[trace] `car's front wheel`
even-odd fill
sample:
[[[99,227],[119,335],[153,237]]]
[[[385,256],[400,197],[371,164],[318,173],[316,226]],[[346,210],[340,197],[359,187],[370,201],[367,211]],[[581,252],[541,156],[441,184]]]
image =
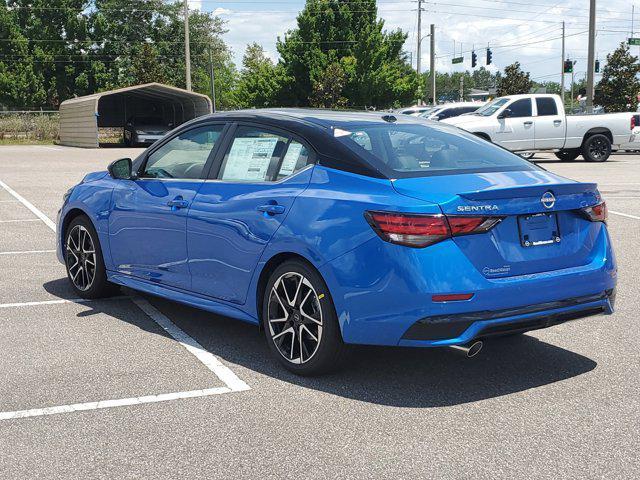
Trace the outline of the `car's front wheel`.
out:
[[[87,299],[95,299],[109,296],[117,291],[117,287],[107,281],[106,272],[101,249],[97,233],[90,220],[86,216],[82,215],[72,220],[66,230],[64,251],[67,274],[72,287],[78,296]]]
[[[299,375],[315,375],[328,372],[339,367],[345,357],[347,348],[343,342],[333,302],[327,287],[319,273],[301,261],[294,260],[283,263],[271,274],[265,290],[262,309],[262,318],[265,335],[269,348],[287,369]]]

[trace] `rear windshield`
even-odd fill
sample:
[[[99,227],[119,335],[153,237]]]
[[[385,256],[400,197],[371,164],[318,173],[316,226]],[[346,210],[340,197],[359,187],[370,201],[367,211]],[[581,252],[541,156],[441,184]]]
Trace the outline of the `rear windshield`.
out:
[[[334,128],[334,136],[356,153],[391,178],[413,177],[470,173],[515,171],[540,170],[537,166],[506,150],[453,127],[439,124],[393,124],[383,125],[379,124]]]

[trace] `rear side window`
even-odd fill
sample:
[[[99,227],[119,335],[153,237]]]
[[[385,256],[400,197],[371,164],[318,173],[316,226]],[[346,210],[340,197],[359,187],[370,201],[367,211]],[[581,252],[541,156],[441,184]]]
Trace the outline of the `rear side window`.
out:
[[[360,125],[344,126],[334,129],[334,136],[363,159],[383,172],[390,178],[397,178],[452,174],[490,172],[538,170],[539,168],[506,150],[484,141],[473,135],[450,126],[442,124],[431,125],[417,124]],[[367,149],[357,140],[365,136],[370,140],[371,149]]]
[[[199,179],[208,158],[223,129],[223,125],[210,125],[189,130],[180,134],[149,155],[144,170],[141,175],[142,177],[155,178]]]
[[[536,98],[537,114],[539,116],[553,116],[558,115],[557,107],[556,103],[554,99],[549,97],[544,97],[540,98]]]
[[[240,126],[237,130],[227,153],[226,154],[218,176],[220,180],[243,182],[262,182],[283,179],[305,167],[310,161],[310,153],[306,146],[288,136],[257,127]]]
[[[527,117],[532,116],[532,107],[530,99],[522,99],[514,102],[507,107],[511,110],[510,118]]]
[[[305,167],[310,161],[310,153],[306,146],[299,142],[292,139],[288,144],[286,152],[280,162],[277,172],[276,180],[280,180],[289,176]]]

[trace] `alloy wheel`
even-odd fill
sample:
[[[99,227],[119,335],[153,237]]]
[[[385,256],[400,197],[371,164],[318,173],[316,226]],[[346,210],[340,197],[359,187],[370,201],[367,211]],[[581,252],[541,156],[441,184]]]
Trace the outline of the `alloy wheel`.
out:
[[[280,276],[274,284],[269,295],[267,315],[270,336],[280,354],[289,362],[296,364],[303,364],[307,362],[315,355],[322,340],[323,326],[322,312],[317,293],[307,278],[296,272],[289,272]]]
[[[589,145],[589,152],[593,159],[600,159],[606,156],[608,149],[607,142],[604,140],[599,138],[592,141]]]
[[[66,261],[70,279],[76,288],[81,291],[86,291],[90,289],[94,282],[96,273],[96,257],[95,246],[91,235],[87,229],[81,225],[77,225],[72,228],[67,237],[66,248]]]

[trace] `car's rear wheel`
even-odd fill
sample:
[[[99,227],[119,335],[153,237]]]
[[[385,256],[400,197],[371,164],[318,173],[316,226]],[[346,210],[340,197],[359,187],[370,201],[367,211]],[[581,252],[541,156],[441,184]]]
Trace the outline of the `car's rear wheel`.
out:
[[[535,152],[519,152],[518,155],[522,158],[526,160],[529,160],[533,158],[535,154]]]
[[[567,149],[565,150],[561,150],[555,153],[555,156],[562,161],[572,161],[576,159],[580,154],[580,149]]]
[[[588,161],[597,162],[605,162],[609,157],[612,149],[611,142],[607,136],[603,134],[594,134],[589,137],[583,142],[582,151],[583,158]]]
[[[82,215],[72,220],[66,230],[65,237],[65,261],[67,274],[73,289],[81,298],[92,299],[113,295],[117,290],[116,286],[107,281],[106,272],[98,236],[90,220],[86,216]]]
[[[342,339],[332,299],[327,287],[321,276],[312,268],[301,261],[291,260],[282,264],[271,274],[265,290],[262,308],[262,316],[264,331],[269,348],[287,369],[299,375],[315,375],[328,372],[339,367],[345,357],[347,348]]]

